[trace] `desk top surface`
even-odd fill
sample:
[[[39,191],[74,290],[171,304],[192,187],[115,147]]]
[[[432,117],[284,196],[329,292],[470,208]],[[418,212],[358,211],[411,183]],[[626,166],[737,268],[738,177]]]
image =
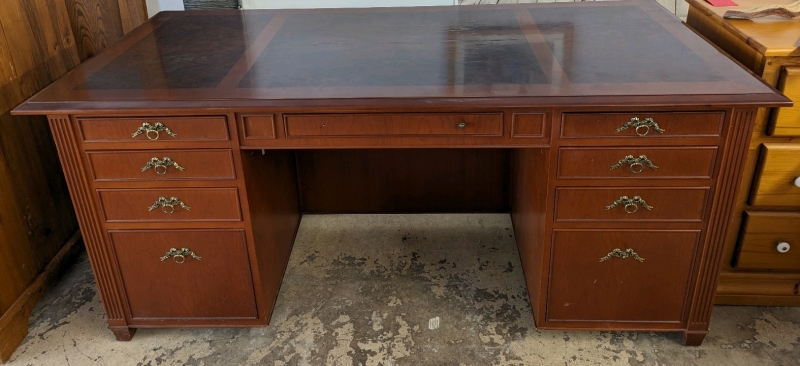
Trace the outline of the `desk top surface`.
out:
[[[651,0],[613,2],[565,3],[440,7],[347,9],[168,12],[159,14],[16,109],[16,113],[34,114],[94,110],[243,106],[324,105],[357,101],[366,106],[384,103],[451,104],[502,100],[551,105],[597,104],[612,105],[657,105],[718,103],[731,104],[781,104],[787,101],[697,36],[672,15]]]

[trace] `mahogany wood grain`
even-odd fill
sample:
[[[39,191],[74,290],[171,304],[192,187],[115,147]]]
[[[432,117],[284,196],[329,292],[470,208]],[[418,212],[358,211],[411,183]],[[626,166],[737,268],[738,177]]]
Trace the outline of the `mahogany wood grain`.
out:
[[[555,195],[556,202],[555,221],[616,221],[639,222],[699,222],[704,221],[710,188],[667,188],[645,187],[603,188],[565,188],[557,188]],[[642,204],[638,204],[638,210],[634,213],[626,213],[624,203],[615,208],[605,209],[622,196],[632,197],[639,196],[653,209],[647,210]]]
[[[97,191],[99,202],[102,207],[104,218],[109,222],[179,222],[202,221],[241,221],[242,217],[237,188],[212,188],[180,189],[162,188],[160,189],[101,189]],[[150,211],[147,209],[157,201],[160,197],[169,198],[176,197],[191,209],[186,210],[176,205],[172,214],[163,212],[161,206]]]
[[[800,230],[800,213],[786,213],[750,211],[745,214],[745,219],[742,225],[742,233],[737,252],[734,258],[734,267],[740,269],[755,269],[800,270]],[[777,245],[782,242],[788,243],[792,247],[785,253],[777,251]]]
[[[550,127],[549,118],[547,118],[547,114],[543,112],[525,112],[521,113],[513,113],[511,138],[526,138],[549,137]]]
[[[589,114],[577,113],[565,114],[561,131],[561,138],[596,138],[611,137],[620,138],[618,144],[634,144],[656,138],[689,137],[720,137],[724,113],[719,112],[686,113],[642,112],[640,113],[593,113]],[[646,118],[652,118],[665,132],[660,133],[651,128],[646,136],[638,136],[633,126],[619,132],[615,131],[634,117],[644,120]]]
[[[243,231],[218,230],[124,231],[109,231],[109,236],[115,253],[126,294],[132,326],[139,320],[173,319],[179,321],[183,318],[218,319],[257,318],[254,291],[247,251],[247,247]],[[196,260],[190,256],[184,258],[185,262],[179,264],[173,257],[163,260],[159,259],[172,249],[187,248],[201,258]]]
[[[162,142],[206,141],[229,140],[227,124],[225,117],[212,117],[200,116],[196,117],[163,117],[141,118],[78,118],[79,126],[84,142],[140,142],[151,149]],[[176,135],[171,135],[164,131],[159,132],[157,140],[150,140],[145,133],[132,137],[145,122],[154,125],[160,122]],[[152,132],[150,136],[157,136]]]
[[[503,113],[489,114],[407,114],[380,114],[320,115],[284,115],[284,122],[287,138],[314,136],[341,136],[345,137],[372,136],[436,135],[457,135],[503,136]]]
[[[113,254],[102,226],[102,214],[96,204],[95,195],[91,188],[90,179],[83,162],[79,139],[74,124],[67,115],[50,115],[48,117],[64,172],[71,197],[74,205],[81,231],[93,271],[101,296],[105,314],[110,328],[118,330],[114,332],[118,340],[124,340],[126,333],[129,337],[133,332],[121,332],[120,328],[127,327],[123,299],[124,295],[117,272]]]
[[[246,198],[253,242],[257,244],[253,246],[255,257],[255,266],[258,270],[260,283],[258,290],[263,298],[260,312],[267,325],[270,321],[286,267],[300,222],[301,216],[296,162],[294,154],[290,151],[266,151],[262,154],[258,152],[241,152],[241,167],[246,183]]]
[[[86,156],[95,181],[116,181],[149,180],[165,181],[170,180],[212,180],[232,179],[236,178],[231,149],[223,150],[201,149],[197,150],[158,150],[136,151],[102,151],[88,152]],[[166,171],[159,167],[157,173],[155,167],[142,171],[153,158],[159,159],[163,162],[167,157],[185,170],[179,170],[173,165],[166,166]]]
[[[257,115],[251,115],[245,114],[243,115],[239,115],[241,134],[240,139],[275,139],[277,136],[275,122],[275,118],[273,114]]]
[[[511,215],[516,240],[532,310],[535,315],[534,320],[538,326],[543,318],[538,315],[544,313],[546,295],[540,290],[546,286],[548,280],[549,260],[545,254],[549,243],[550,234],[547,228],[549,217],[547,207],[549,203],[549,174],[541,174],[549,171],[551,149],[513,149],[511,155]]]
[[[506,212],[510,211],[508,180],[509,169],[508,150],[494,149],[377,149],[365,150],[309,150],[296,152],[300,187],[301,208],[304,213],[379,213],[383,212],[402,213],[443,212]]]
[[[259,326],[269,319],[301,212],[439,212],[512,211],[536,324],[543,329],[683,331],[689,344],[698,344],[707,332],[719,264],[756,107],[788,105],[789,101],[720,53],[652,1],[633,1],[501,6],[469,9],[458,7],[186,12],[162,13],[14,111],[21,114],[53,113],[53,132],[62,143],[71,190],[78,203],[81,223],[88,231],[104,301],[110,302],[110,327],[120,338],[129,339],[131,327],[220,326]],[[105,230],[168,230],[183,229],[244,229],[257,307],[256,318],[225,322],[206,322],[201,318],[130,324],[123,316],[126,309],[116,263],[108,260],[110,243],[96,234]],[[699,233],[699,244],[675,244],[651,277],[669,282],[674,295],[667,301],[636,294],[640,308],[653,308],[654,318],[591,319],[592,313],[559,309],[569,322],[549,321],[550,283],[558,252],[551,239],[553,230],[622,233],[633,225],[649,236],[662,231]],[[85,151],[147,150],[232,149],[237,180],[135,181],[93,181]],[[651,179],[586,177],[558,179],[559,150],[569,147],[608,149],[625,148],[717,150],[705,177]],[[82,141],[76,122],[66,123],[65,114],[82,118],[175,118],[226,115],[229,140],[169,142]],[[240,192],[241,209],[235,221],[209,221],[222,210],[177,211],[172,218],[199,215],[190,221],[141,217],[136,203],[112,198],[161,192],[186,194],[211,191]],[[621,196],[640,195],[655,208],[632,215],[604,208]],[[637,137],[633,129],[613,132],[633,117],[653,117],[666,132]],[[478,135],[456,133],[462,115],[495,116]],[[102,204],[130,217],[127,222],[102,222]],[[329,129],[333,116],[344,119],[343,129],[320,133],[319,128]],[[677,273],[668,264],[678,254]],[[572,266],[578,279],[584,268]],[[565,247],[580,245],[566,240]]]
[[[581,178],[618,178],[652,179],[656,178],[683,179],[690,178],[709,179],[713,177],[717,147],[671,148],[641,147],[632,146],[623,148],[591,148],[587,147],[559,149],[558,179]],[[652,168],[646,165],[632,166],[627,163],[612,170],[611,167],[615,166],[628,155],[638,158],[644,155],[656,168]]]
[[[583,230],[579,231],[555,230],[553,236],[553,244],[548,298],[547,317],[548,322],[587,321],[609,323],[618,321],[623,322],[671,323],[674,328],[681,328],[686,304],[685,295],[688,290],[692,264],[700,238],[700,231],[643,231],[627,230],[599,231]],[[643,259],[641,263],[633,257],[624,258],[612,257],[604,261],[599,261],[615,249],[631,249]]]

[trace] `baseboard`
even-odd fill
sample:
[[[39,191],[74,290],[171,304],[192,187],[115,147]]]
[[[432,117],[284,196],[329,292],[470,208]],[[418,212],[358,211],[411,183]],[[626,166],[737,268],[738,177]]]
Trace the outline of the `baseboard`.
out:
[[[29,319],[36,303],[53,282],[82,247],[80,231],[76,231],[44,269],[0,318],[0,364],[5,363],[28,334]]]

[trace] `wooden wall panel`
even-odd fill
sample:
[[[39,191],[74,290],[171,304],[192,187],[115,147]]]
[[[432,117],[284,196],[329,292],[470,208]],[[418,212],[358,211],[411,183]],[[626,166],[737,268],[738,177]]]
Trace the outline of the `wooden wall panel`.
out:
[[[118,0],[118,5],[120,12],[120,16],[123,34],[126,34],[137,27],[148,19],[146,5],[144,0]]]
[[[146,20],[144,0],[0,0],[0,280],[0,364],[8,358],[27,333],[27,320],[34,305],[49,281],[41,279],[53,278],[60,262],[76,247],[78,226],[47,120],[39,116],[10,116],[10,110],[89,57],[100,51]],[[81,34],[80,43],[73,35],[73,28]]]
[[[66,6],[72,29],[76,39],[80,59],[83,61],[95,55],[118,40],[125,34],[139,25],[147,19],[145,0],[63,0]]]

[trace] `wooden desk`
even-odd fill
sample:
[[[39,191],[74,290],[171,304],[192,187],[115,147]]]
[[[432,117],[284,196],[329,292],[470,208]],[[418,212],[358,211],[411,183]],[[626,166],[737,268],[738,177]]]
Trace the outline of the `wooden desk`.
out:
[[[800,128],[800,48],[800,19],[791,20],[775,17],[767,17],[754,20],[726,20],[721,17],[728,8],[714,8],[704,1],[688,0],[691,6],[687,24],[696,30],[762,78],[766,82],[782,91],[795,101],[795,106],[771,109],[763,108],[758,111],[754,131],[750,138],[749,149],[742,182],[739,190],[728,239],[725,245],[716,300],[717,304],[800,306],[800,207],[800,181],[794,182],[800,175],[800,161],[798,161]],[[736,1],[743,9],[764,3],[756,0]],[[791,0],[773,0],[775,4],[787,3]]]
[[[130,339],[136,327],[259,327],[268,323],[302,212],[511,212],[537,327],[544,329],[682,331],[687,344],[699,344],[707,332],[722,249],[756,107],[788,105],[788,100],[728,59],[652,1],[463,7],[162,13],[107,50],[16,109],[16,113],[48,115],[100,289],[110,327],[120,341]]]

